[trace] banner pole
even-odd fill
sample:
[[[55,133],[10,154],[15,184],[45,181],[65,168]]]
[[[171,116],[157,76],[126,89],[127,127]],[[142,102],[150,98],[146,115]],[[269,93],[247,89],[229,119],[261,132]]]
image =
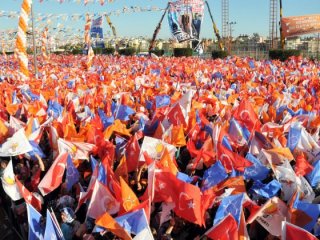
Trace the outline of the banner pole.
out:
[[[214,32],[217,38],[219,47],[221,51],[222,50],[223,51],[224,50],[224,46],[221,40],[221,35],[220,37],[219,31],[217,27],[213,18],[213,16],[211,10],[207,1],[207,0],[205,2],[207,6],[208,11],[213,25]]]
[[[155,30],[152,38],[150,42],[149,50],[149,54],[151,54],[151,51],[154,47],[155,41],[158,34],[160,30],[162,22],[166,13],[167,13],[169,6],[169,2],[158,24]]]

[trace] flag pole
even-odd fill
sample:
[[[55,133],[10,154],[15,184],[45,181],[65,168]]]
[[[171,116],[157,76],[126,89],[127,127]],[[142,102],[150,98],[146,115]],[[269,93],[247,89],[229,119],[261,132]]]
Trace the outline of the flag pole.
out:
[[[35,37],[34,26],[34,18],[33,7],[34,3],[32,3],[31,6],[31,13],[32,29],[32,33],[33,49],[33,55],[34,63],[35,77],[38,78],[38,70],[37,66],[36,51]]]

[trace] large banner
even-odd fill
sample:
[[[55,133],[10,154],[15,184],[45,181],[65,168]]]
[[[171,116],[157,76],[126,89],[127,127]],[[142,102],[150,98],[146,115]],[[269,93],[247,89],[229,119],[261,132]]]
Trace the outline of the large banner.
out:
[[[297,36],[307,34],[317,33],[320,32],[320,14],[316,14],[312,15],[300,16],[286,17],[282,18],[282,29],[283,35],[284,37]]]
[[[102,20],[102,16],[101,16],[96,19],[92,21],[92,27],[91,25],[90,35],[93,41],[93,47],[98,48],[104,48],[103,35]]]
[[[178,0],[170,3],[168,14],[168,20],[170,29],[172,33],[179,43],[192,40],[194,49],[199,43],[200,31],[204,13],[204,4],[203,0]]]

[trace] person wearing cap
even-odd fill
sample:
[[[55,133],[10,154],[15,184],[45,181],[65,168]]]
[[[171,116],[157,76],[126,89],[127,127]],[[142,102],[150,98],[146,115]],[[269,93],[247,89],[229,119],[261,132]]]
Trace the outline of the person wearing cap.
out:
[[[65,240],[70,240],[74,239],[75,234],[77,230],[80,226],[80,222],[75,219],[76,217],[74,212],[71,208],[67,207],[66,207],[61,210],[61,217],[62,221],[61,228]]]

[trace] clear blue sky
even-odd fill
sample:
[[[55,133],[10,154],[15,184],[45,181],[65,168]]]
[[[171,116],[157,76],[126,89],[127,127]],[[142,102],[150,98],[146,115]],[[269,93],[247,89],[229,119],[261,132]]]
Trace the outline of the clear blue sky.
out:
[[[263,36],[267,36],[269,31],[269,0],[230,0],[230,21],[234,21],[237,23],[234,27],[233,36],[241,34],[251,34],[256,32]],[[62,13],[72,14],[76,13],[83,14],[87,12],[94,13],[106,12],[121,9],[125,6],[129,7],[132,6],[156,6],[164,8],[167,2],[166,0],[116,0],[112,3],[108,3],[108,0],[105,0],[105,5],[101,7],[98,3],[90,3],[85,7],[82,1],[80,5],[72,0],[65,0],[65,3],[60,4],[57,0],[44,0],[41,4],[38,0],[34,0],[34,7],[35,13],[52,14],[64,14]],[[112,16],[111,19],[117,30],[119,36],[124,36],[128,37],[137,36],[147,36],[151,37],[156,26],[161,16],[162,12],[146,12],[142,13],[135,13],[121,14],[118,16]],[[313,14],[320,13],[320,0],[283,0],[284,10],[284,15],[287,16]],[[19,11],[22,0],[0,0],[0,11]],[[221,32],[221,0],[208,0],[216,22]],[[213,35],[212,25],[206,9],[204,20],[202,27],[201,36],[207,38]],[[0,31],[7,29],[17,28],[18,23],[18,18],[10,19],[6,17],[0,17]],[[60,20],[60,23],[66,26],[83,29],[84,27],[84,20],[74,21],[66,21]],[[168,27],[167,17],[165,19],[158,37],[165,38],[171,37]],[[104,21],[104,31],[111,31]],[[53,25],[58,24],[55,20]]]

